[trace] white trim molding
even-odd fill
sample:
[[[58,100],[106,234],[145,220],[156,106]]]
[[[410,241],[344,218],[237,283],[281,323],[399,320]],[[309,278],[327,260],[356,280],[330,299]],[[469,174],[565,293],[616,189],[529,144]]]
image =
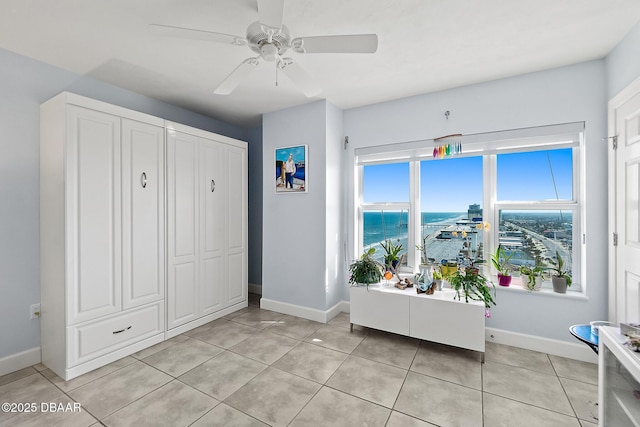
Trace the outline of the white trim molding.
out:
[[[598,364],[597,355],[585,344],[569,342],[493,328],[485,328],[485,340],[488,342],[516,347],[585,362]],[[342,301],[324,311],[263,298],[260,299],[260,308],[266,309],[319,322],[326,323],[341,312],[350,313],[350,301]]]
[[[20,352],[0,359],[0,376],[40,363],[41,361],[41,350],[39,346],[31,349]]]
[[[485,333],[485,341],[489,342],[517,347],[521,348],[576,360],[598,364],[598,359],[596,353],[589,348],[586,344],[575,342],[575,343],[530,335],[504,330],[492,328],[486,328]]]
[[[262,295],[262,286],[257,284],[249,283],[248,284],[248,292],[260,295]]]
[[[260,308],[306,319],[323,323],[327,323],[335,316],[344,311],[348,311],[348,302],[342,301],[336,304],[332,307],[324,311],[307,307],[295,305],[278,301],[262,298],[260,300]],[[345,304],[347,305],[345,310]]]

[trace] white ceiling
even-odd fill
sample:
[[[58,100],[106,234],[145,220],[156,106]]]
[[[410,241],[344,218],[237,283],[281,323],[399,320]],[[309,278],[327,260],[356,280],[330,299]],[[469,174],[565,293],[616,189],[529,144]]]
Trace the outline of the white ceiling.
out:
[[[601,58],[605,56],[640,19],[640,0],[285,0],[283,21],[293,37],[321,35],[376,33],[380,39],[376,54],[290,54],[323,88],[316,98],[306,98],[281,72],[275,87],[275,65],[264,63],[230,95],[213,95],[213,90],[245,58],[256,56],[248,47],[160,36],[148,26],[153,23],[171,25],[244,36],[248,25],[258,19],[256,0],[0,0],[0,47],[53,65],[241,126],[259,126],[261,114],[322,99],[344,109]]]

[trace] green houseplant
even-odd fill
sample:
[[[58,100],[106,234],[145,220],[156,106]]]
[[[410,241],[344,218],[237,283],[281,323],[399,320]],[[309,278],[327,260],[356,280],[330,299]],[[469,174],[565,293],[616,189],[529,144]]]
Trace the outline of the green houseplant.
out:
[[[494,254],[491,255],[491,260],[493,265],[498,272],[498,282],[500,286],[509,286],[511,281],[511,276],[509,268],[509,262],[514,253],[507,255],[507,253],[502,245],[498,245]]]
[[[403,250],[403,246],[398,239],[398,244],[394,244],[392,240],[389,239],[384,242],[380,243],[385,252],[384,259],[385,265],[388,270],[395,270],[399,261],[400,252]]]
[[[524,265],[520,267],[521,276],[523,283],[529,291],[539,290],[541,286],[543,275],[542,277],[543,271],[541,267],[537,265],[532,268]]]
[[[551,275],[554,292],[561,293],[566,293],[567,287],[570,287],[572,283],[571,277],[569,273],[565,268],[564,262],[560,254],[556,249],[556,260],[553,264],[549,269],[553,271],[552,275]]]
[[[349,266],[350,277],[349,278],[349,282],[351,286],[358,286],[359,284],[363,284],[367,285],[380,282],[382,279],[382,268],[381,264],[371,257],[375,252],[375,248],[371,248],[366,252]]]
[[[496,305],[495,299],[496,295],[495,285],[490,281],[480,272],[478,268],[473,265],[463,269],[459,269],[448,277],[451,285],[452,289],[456,291],[456,297],[459,301],[464,294],[465,302],[469,302],[469,299],[483,302],[487,311],[485,316],[490,317],[489,309],[492,305]]]

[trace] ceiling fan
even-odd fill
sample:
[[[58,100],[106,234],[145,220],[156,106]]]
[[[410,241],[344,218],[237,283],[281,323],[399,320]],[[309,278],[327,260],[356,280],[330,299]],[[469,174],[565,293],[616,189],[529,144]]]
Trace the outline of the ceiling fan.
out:
[[[210,41],[250,47],[258,56],[245,59],[222,81],[214,91],[215,94],[224,95],[230,94],[262,61],[275,62],[276,67],[286,74],[292,82],[302,90],[308,98],[319,94],[321,89],[306,71],[295,62],[293,58],[283,56],[289,49],[297,53],[375,53],[378,45],[377,34],[335,35],[292,38],[287,27],[282,23],[284,4],[284,0],[257,0],[259,20],[249,25],[245,37],[196,29],[157,24],[150,24],[157,31],[170,36]]]

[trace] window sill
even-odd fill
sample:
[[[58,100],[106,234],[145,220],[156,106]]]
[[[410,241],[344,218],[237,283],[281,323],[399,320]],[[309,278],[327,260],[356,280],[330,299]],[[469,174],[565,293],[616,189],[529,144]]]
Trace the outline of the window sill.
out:
[[[542,289],[534,291],[529,291],[526,287],[522,286],[517,278],[513,278],[510,286],[501,286],[496,283],[495,286],[499,292],[508,292],[523,293],[540,296],[549,297],[555,297],[586,301],[589,298],[581,291],[574,291],[569,288],[565,294],[554,292],[549,282],[548,287],[544,286],[548,283],[544,283]]]

